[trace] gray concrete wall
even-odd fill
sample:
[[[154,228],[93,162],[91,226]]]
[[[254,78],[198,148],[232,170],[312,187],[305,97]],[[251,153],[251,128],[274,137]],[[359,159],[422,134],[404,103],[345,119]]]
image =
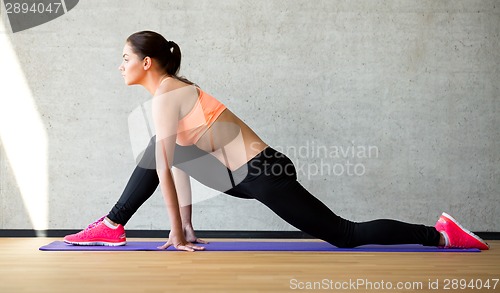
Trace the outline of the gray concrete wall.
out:
[[[12,35],[2,10],[1,47],[12,47],[12,54],[0,53],[1,140],[0,149],[0,229],[42,228],[57,229],[77,229],[108,212],[119,196],[134,166],[127,120],[130,114],[150,96],[142,87],[125,87],[118,70],[124,41],[131,33],[146,29],[158,31],[181,46],[184,55],[182,73],[218,98],[252,127],[266,142],[289,155],[297,166],[301,183],[342,217],[359,221],[383,217],[433,225],[441,211],[448,211],[473,231],[499,231],[500,155],[499,91],[500,77],[500,3],[496,1],[260,1],[142,1],[82,1],[70,12],[50,22]],[[220,195],[195,183],[195,229],[214,230],[294,230],[258,202]],[[158,190],[129,223],[128,229],[169,229],[168,218]]]

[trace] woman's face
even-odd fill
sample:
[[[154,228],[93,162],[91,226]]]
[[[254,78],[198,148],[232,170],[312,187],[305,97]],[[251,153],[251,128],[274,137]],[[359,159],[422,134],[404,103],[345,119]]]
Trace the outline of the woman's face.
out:
[[[134,53],[131,46],[127,42],[123,49],[123,59],[122,64],[118,67],[123,77],[126,84],[129,85],[140,84],[146,72],[143,67],[143,60],[140,59],[138,55]]]

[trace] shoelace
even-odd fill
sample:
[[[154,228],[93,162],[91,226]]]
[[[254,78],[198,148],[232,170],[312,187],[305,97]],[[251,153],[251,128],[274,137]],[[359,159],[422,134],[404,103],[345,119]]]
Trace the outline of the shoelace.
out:
[[[100,218],[94,222],[87,226],[87,228],[86,228],[79,233],[86,234],[87,234],[87,232],[94,228],[103,221],[106,216],[104,216]]]
[[[103,221],[106,216],[103,216],[88,226],[87,229],[90,229],[96,226],[101,222]]]

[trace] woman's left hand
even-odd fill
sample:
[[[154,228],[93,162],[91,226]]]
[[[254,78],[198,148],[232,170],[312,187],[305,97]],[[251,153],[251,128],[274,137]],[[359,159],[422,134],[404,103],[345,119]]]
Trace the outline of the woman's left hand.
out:
[[[195,235],[194,228],[191,226],[193,225],[187,225],[183,227],[183,230],[185,238],[188,242],[195,243],[208,244],[208,242],[199,238]]]
[[[184,237],[183,233],[179,233],[177,232],[171,231],[169,235],[169,238],[167,242],[163,245],[157,248],[162,249],[166,249],[171,246],[174,246],[177,250],[195,252],[193,251],[199,250],[203,250],[206,248],[199,246],[193,244],[193,243],[186,241],[185,237]]]

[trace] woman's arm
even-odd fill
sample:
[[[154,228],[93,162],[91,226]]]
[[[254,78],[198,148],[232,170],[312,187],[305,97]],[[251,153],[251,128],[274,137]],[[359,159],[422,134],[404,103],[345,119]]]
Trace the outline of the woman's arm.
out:
[[[189,175],[182,170],[175,167],[173,167],[172,172],[175,185],[180,206],[180,212],[183,232],[186,240],[189,242],[202,243],[206,244],[207,242],[203,240],[196,237],[193,227],[192,222],[192,193]]]
[[[182,223],[182,227],[189,225],[191,225],[192,203],[192,192],[190,182],[190,177],[185,172],[180,169],[174,167],[171,169],[177,194],[179,200],[181,221]]]
[[[157,93],[153,99],[153,118],[155,126],[156,136],[156,163],[160,186],[167,209],[171,225],[171,229],[168,242],[160,248],[165,249],[173,245],[176,249],[191,251],[202,248],[187,242],[184,236],[177,193],[171,170],[173,160],[177,130],[180,105],[180,100],[173,92]]]

